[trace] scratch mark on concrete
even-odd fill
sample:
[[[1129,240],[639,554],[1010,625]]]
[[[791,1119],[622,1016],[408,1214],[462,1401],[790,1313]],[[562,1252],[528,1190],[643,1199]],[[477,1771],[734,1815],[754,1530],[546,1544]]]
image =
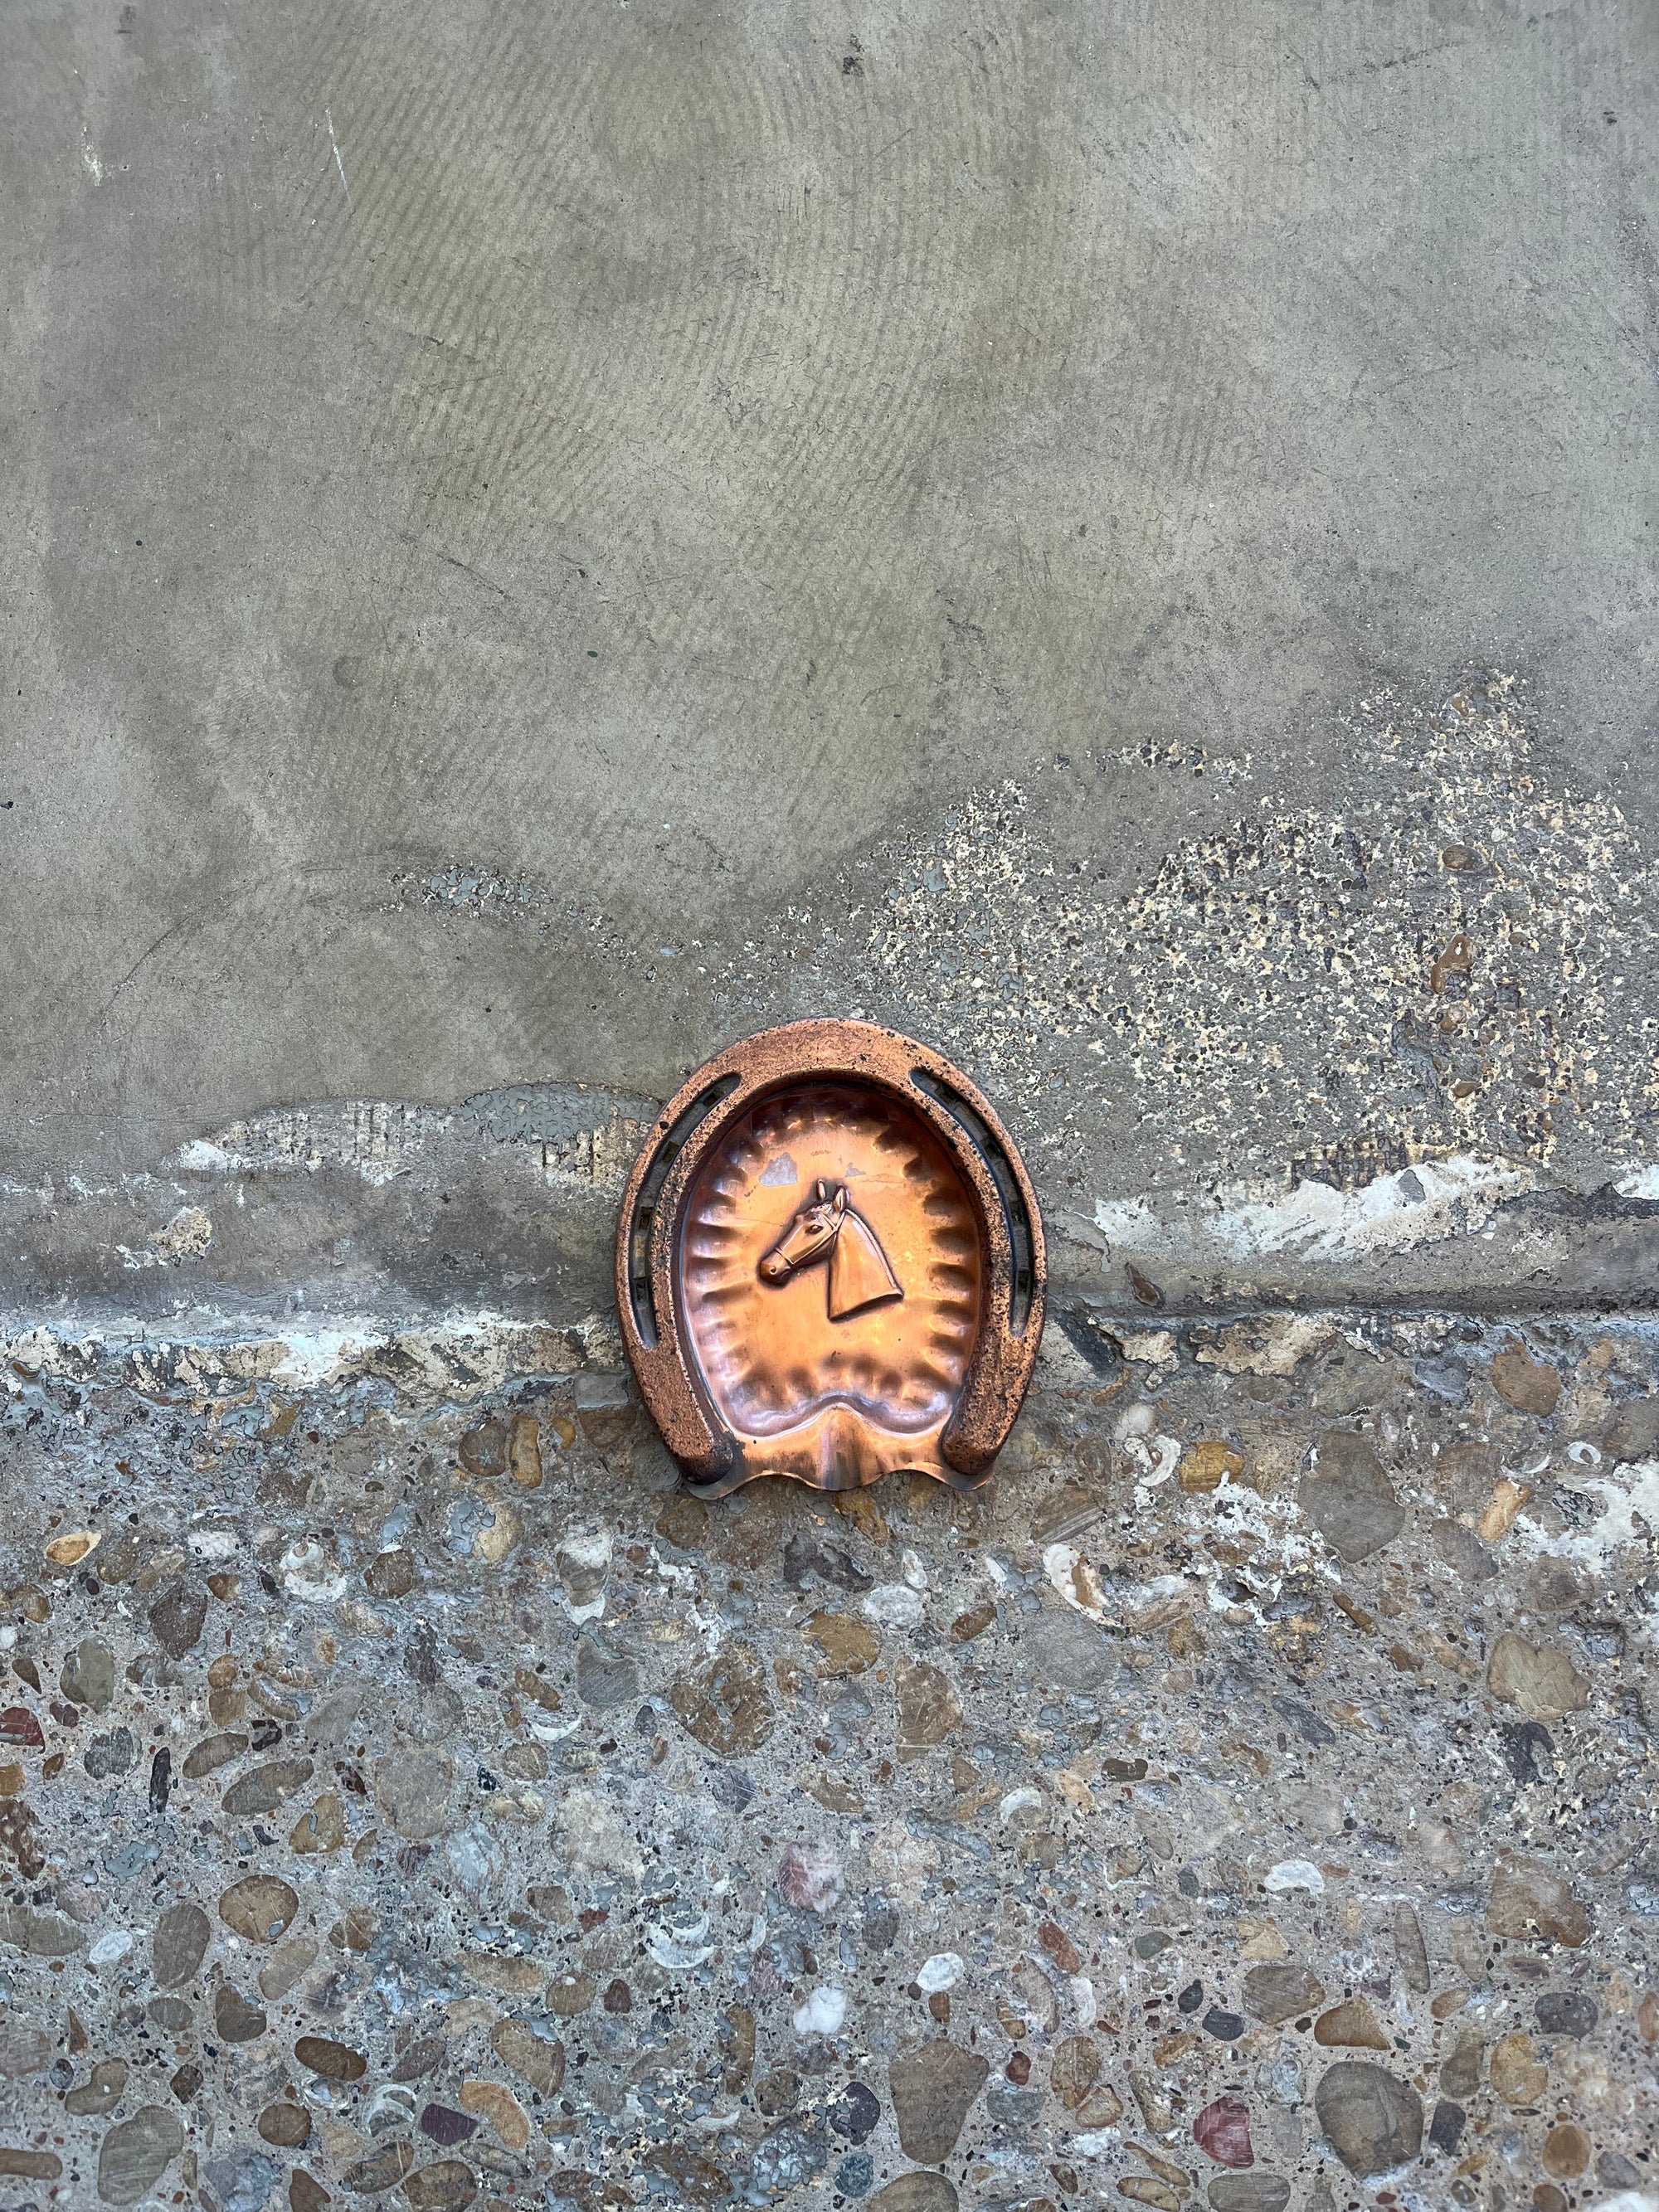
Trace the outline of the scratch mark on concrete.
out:
[[[344,192],[349,212],[352,208],[352,199],[343,166],[341,152],[331,118],[331,111],[325,107],[325,120],[335,163]]]

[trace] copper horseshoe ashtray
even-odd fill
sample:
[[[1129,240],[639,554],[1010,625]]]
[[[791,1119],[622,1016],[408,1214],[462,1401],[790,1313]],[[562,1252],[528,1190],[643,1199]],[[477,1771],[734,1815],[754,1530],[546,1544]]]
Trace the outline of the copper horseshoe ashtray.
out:
[[[1039,1209],[1023,1163],[986,1099],[946,1060],[895,1032],[860,1023],[813,1020],[769,1030],[733,1046],[701,1067],[668,1106],[632,1170],[622,1206],[616,1251],[617,1290],[624,1343],[644,1400],[690,1484],[706,1496],[722,1495],[761,1475],[781,1474],[826,1491],[859,1488],[900,1469],[923,1473],[959,1489],[982,1482],[1009,1433],[1030,1377],[1042,1326],[1046,1267]]]

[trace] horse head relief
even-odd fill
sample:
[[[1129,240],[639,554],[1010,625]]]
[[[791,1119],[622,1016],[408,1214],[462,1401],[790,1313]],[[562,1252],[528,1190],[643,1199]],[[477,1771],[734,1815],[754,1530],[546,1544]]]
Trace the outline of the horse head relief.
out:
[[[785,1474],[824,1490],[857,1487],[905,1469],[965,1488],[983,1480],[1013,1421],[1036,1358],[1043,1310],[1043,1243],[1036,1200],[1021,1162],[988,1103],[939,1055],[892,1032],[859,1023],[809,1022],[765,1033],[730,1048],[700,1069],[665,1109],[631,1173],[618,1224],[616,1280],[624,1344],[646,1403],[691,1485],[715,1496],[762,1474]]]
[[[841,1321],[876,1304],[902,1297],[903,1292],[872,1230],[850,1205],[846,1185],[837,1185],[832,1194],[824,1181],[818,1180],[816,1198],[795,1214],[781,1238],[760,1260],[757,1269],[763,1280],[777,1286],[828,1256],[827,1311],[830,1320]]]

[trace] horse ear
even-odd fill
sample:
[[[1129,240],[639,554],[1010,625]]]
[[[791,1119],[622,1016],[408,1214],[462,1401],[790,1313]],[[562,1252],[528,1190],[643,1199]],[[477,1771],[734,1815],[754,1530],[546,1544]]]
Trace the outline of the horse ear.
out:
[[[817,1185],[817,1197],[819,1203],[825,1202],[829,1195],[825,1182],[823,1179],[819,1179]]]
[[[841,1186],[837,1190],[834,1203],[834,1210],[838,1214],[845,1212],[848,1202],[848,1194],[845,1186]]]

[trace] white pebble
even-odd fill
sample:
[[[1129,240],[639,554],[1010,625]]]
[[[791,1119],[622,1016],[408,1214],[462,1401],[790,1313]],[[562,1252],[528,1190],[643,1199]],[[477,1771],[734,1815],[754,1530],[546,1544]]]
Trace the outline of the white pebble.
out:
[[[88,1954],[89,1964],[98,1967],[112,1965],[128,1955],[133,1948],[134,1938],[131,1933],[123,1929],[115,1929],[108,1932],[96,1940],[89,1948]]]
[[[1323,1894],[1326,1887],[1324,1879],[1318,1868],[1306,1860],[1294,1859],[1277,1863],[1265,1877],[1263,1887],[1270,1893],[1279,1893],[1304,1889],[1315,1894]]]
[[[945,1952],[929,1956],[918,1970],[915,1978],[918,1985],[924,1992],[930,1994],[945,1991],[955,1987],[963,1978],[964,1966],[961,1957],[953,1952]]]
[[[879,1626],[897,1628],[913,1628],[921,1625],[925,1614],[921,1594],[902,1583],[879,1585],[864,1597],[862,1608],[866,1616]]]
[[[829,2036],[837,2033],[844,2023],[847,2009],[847,2000],[844,1993],[837,1988],[825,1986],[813,1990],[805,2003],[796,2009],[793,2016],[794,2027],[798,2034]]]
[[[902,1553],[901,1570],[903,1581],[912,1590],[921,1592],[928,1589],[928,1579],[926,1569],[919,1556],[912,1550],[907,1549]]]

